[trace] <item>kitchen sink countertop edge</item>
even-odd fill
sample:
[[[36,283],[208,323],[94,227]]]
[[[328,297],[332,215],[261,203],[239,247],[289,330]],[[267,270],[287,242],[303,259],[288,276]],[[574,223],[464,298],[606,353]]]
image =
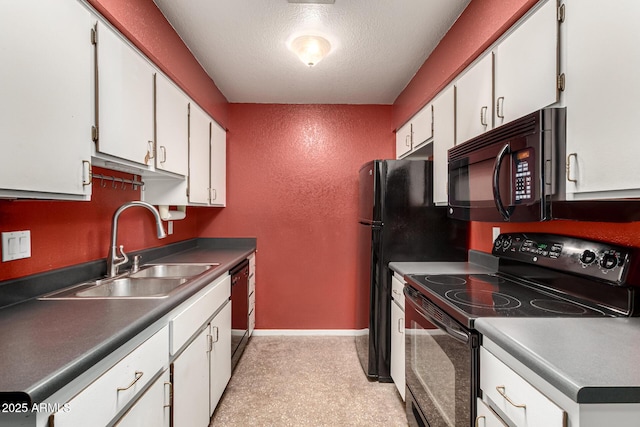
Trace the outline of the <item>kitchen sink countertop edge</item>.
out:
[[[5,374],[0,377],[0,396],[21,393],[27,394],[31,402],[42,402],[155,323],[218,277],[225,273],[256,250],[256,239],[194,239],[197,243],[187,249],[174,253],[162,253],[160,258],[146,261],[147,264],[158,263],[219,263],[219,265],[168,297],[161,299],[46,300],[32,299],[0,309],[0,341],[3,345],[0,351],[0,370]]]

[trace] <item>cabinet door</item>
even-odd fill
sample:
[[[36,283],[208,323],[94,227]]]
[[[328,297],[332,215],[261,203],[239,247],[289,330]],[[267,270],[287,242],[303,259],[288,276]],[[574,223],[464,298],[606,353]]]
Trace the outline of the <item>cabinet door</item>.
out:
[[[495,52],[495,95],[496,99],[495,122],[496,127],[557,102],[558,98],[557,82],[558,70],[558,39],[557,0],[549,0],[525,21],[502,42],[498,46]]]
[[[2,55],[0,75],[0,143],[3,153],[0,160],[0,195],[18,197],[13,191],[52,193],[39,197],[85,199],[91,196],[91,183],[89,172],[91,153],[91,127],[93,123],[93,51],[90,35],[94,17],[78,2],[44,2],[31,0],[1,3],[0,10],[0,51]],[[29,197],[39,196],[32,193]]]
[[[143,57],[111,29],[99,21],[97,27],[98,106],[98,122],[99,128],[97,146],[99,152],[144,165],[150,165],[153,157],[154,135],[153,109],[154,69]]]
[[[197,204],[208,204],[209,200],[210,170],[210,126],[211,122],[207,114],[194,103],[191,102],[189,112],[189,126],[190,130],[189,137],[189,202]]]
[[[437,205],[448,205],[448,149],[452,148],[455,144],[455,86],[450,86],[439,95],[433,102],[434,116],[433,147],[433,164],[434,172],[433,185],[434,203]]]
[[[210,393],[209,414],[212,415],[231,377],[231,304],[229,301],[225,306],[215,317],[212,321],[209,327],[210,339],[209,365],[210,375]]]
[[[456,81],[456,143],[460,144],[493,128],[493,54],[487,54],[461,77]]]
[[[157,128],[156,153],[156,160],[155,164],[157,169],[164,170],[185,176],[188,172],[188,109],[189,101],[186,95],[162,74],[156,74],[156,124]]]
[[[412,149],[419,147],[433,136],[433,106],[429,104],[424,107],[411,119],[412,129]]]
[[[211,123],[211,144],[210,153],[211,157],[210,162],[210,204],[216,206],[226,206],[226,131],[215,122]]]
[[[488,407],[482,400],[478,398],[476,404],[477,402],[477,414],[475,424],[475,426],[482,427],[507,427],[506,425],[493,410]]]
[[[608,197],[640,197],[640,169],[636,163],[640,153],[637,125],[640,114],[640,52],[638,48],[638,23],[640,19],[640,3],[632,1],[602,2],[591,0],[567,1],[567,11],[564,26],[566,33],[566,83],[565,98],[567,109],[567,198],[579,200],[597,199]],[[593,31],[596,24],[599,31]]]
[[[390,374],[403,400],[405,400],[405,372],[404,329],[404,313],[396,303],[391,300],[391,359]]]
[[[400,158],[411,151],[412,147],[412,139],[411,123],[407,123],[397,130],[396,135],[396,158]]]
[[[209,374],[208,343],[209,327],[199,333],[195,339],[175,360],[171,365],[173,382],[173,426],[207,426],[209,422]]]
[[[117,427],[169,427],[170,423],[170,389],[171,385],[170,380],[169,370],[165,370],[164,372],[125,415],[114,425]]]

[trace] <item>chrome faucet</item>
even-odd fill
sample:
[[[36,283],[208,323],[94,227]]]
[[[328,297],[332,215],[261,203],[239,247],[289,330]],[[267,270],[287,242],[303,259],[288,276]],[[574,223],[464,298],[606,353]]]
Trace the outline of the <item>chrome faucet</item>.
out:
[[[107,260],[107,271],[108,277],[115,277],[118,273],[119,266],[128,263],[128,257],[123,250],[123,245],[117,246],[117,238],[118,218],[122,212],[131,207],[138,206],[143,207],[151,211],[155,217],[157,229],[157,237],[160,239],[165,238],[166,234],[163,228],[161,217],[157,209],[152,205],[146,202],[140,201],[132,201],[124,204],[115,211],[112,221],[112,230],[109,254]],[[117,255],[118,249],[121,255]]]

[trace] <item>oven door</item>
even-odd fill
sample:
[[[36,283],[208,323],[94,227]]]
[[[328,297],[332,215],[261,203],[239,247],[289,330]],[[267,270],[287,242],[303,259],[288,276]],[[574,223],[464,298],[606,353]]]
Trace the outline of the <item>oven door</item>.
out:
[[[405,331],[407,402],[407,418],[411,426],[448,427],[469,427],[475,415],[475,404],[478,386],[478,374],[477,369],[479,340],[477,332],[467,330],[435,306],[426,298],[410,286],[406,286],[404,290],[405,296]]]

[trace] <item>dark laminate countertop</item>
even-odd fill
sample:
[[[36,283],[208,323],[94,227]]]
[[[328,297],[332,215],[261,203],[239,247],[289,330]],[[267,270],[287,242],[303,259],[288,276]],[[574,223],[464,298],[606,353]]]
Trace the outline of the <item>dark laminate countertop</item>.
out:
[[[577,403],[640,403],[640,368],[638,364],[638,347],[640,340],[640,318],[482,318],[475,321],[475,326],[480,332],[547,382]]]
[[[5,399],[13,393],[26,393],[31,402],[41,402],[164,316],[216,278],[228,271],[256,249],[256,239],[196,239],[186,251],[184,245],[178,246],[181,251],[174,253],[161,252],[162,257],[147,262],[215,262],[221,265],[166,299],[96,300],[44,300],[32,299],[0,309],[0,384],[0,396]]]

